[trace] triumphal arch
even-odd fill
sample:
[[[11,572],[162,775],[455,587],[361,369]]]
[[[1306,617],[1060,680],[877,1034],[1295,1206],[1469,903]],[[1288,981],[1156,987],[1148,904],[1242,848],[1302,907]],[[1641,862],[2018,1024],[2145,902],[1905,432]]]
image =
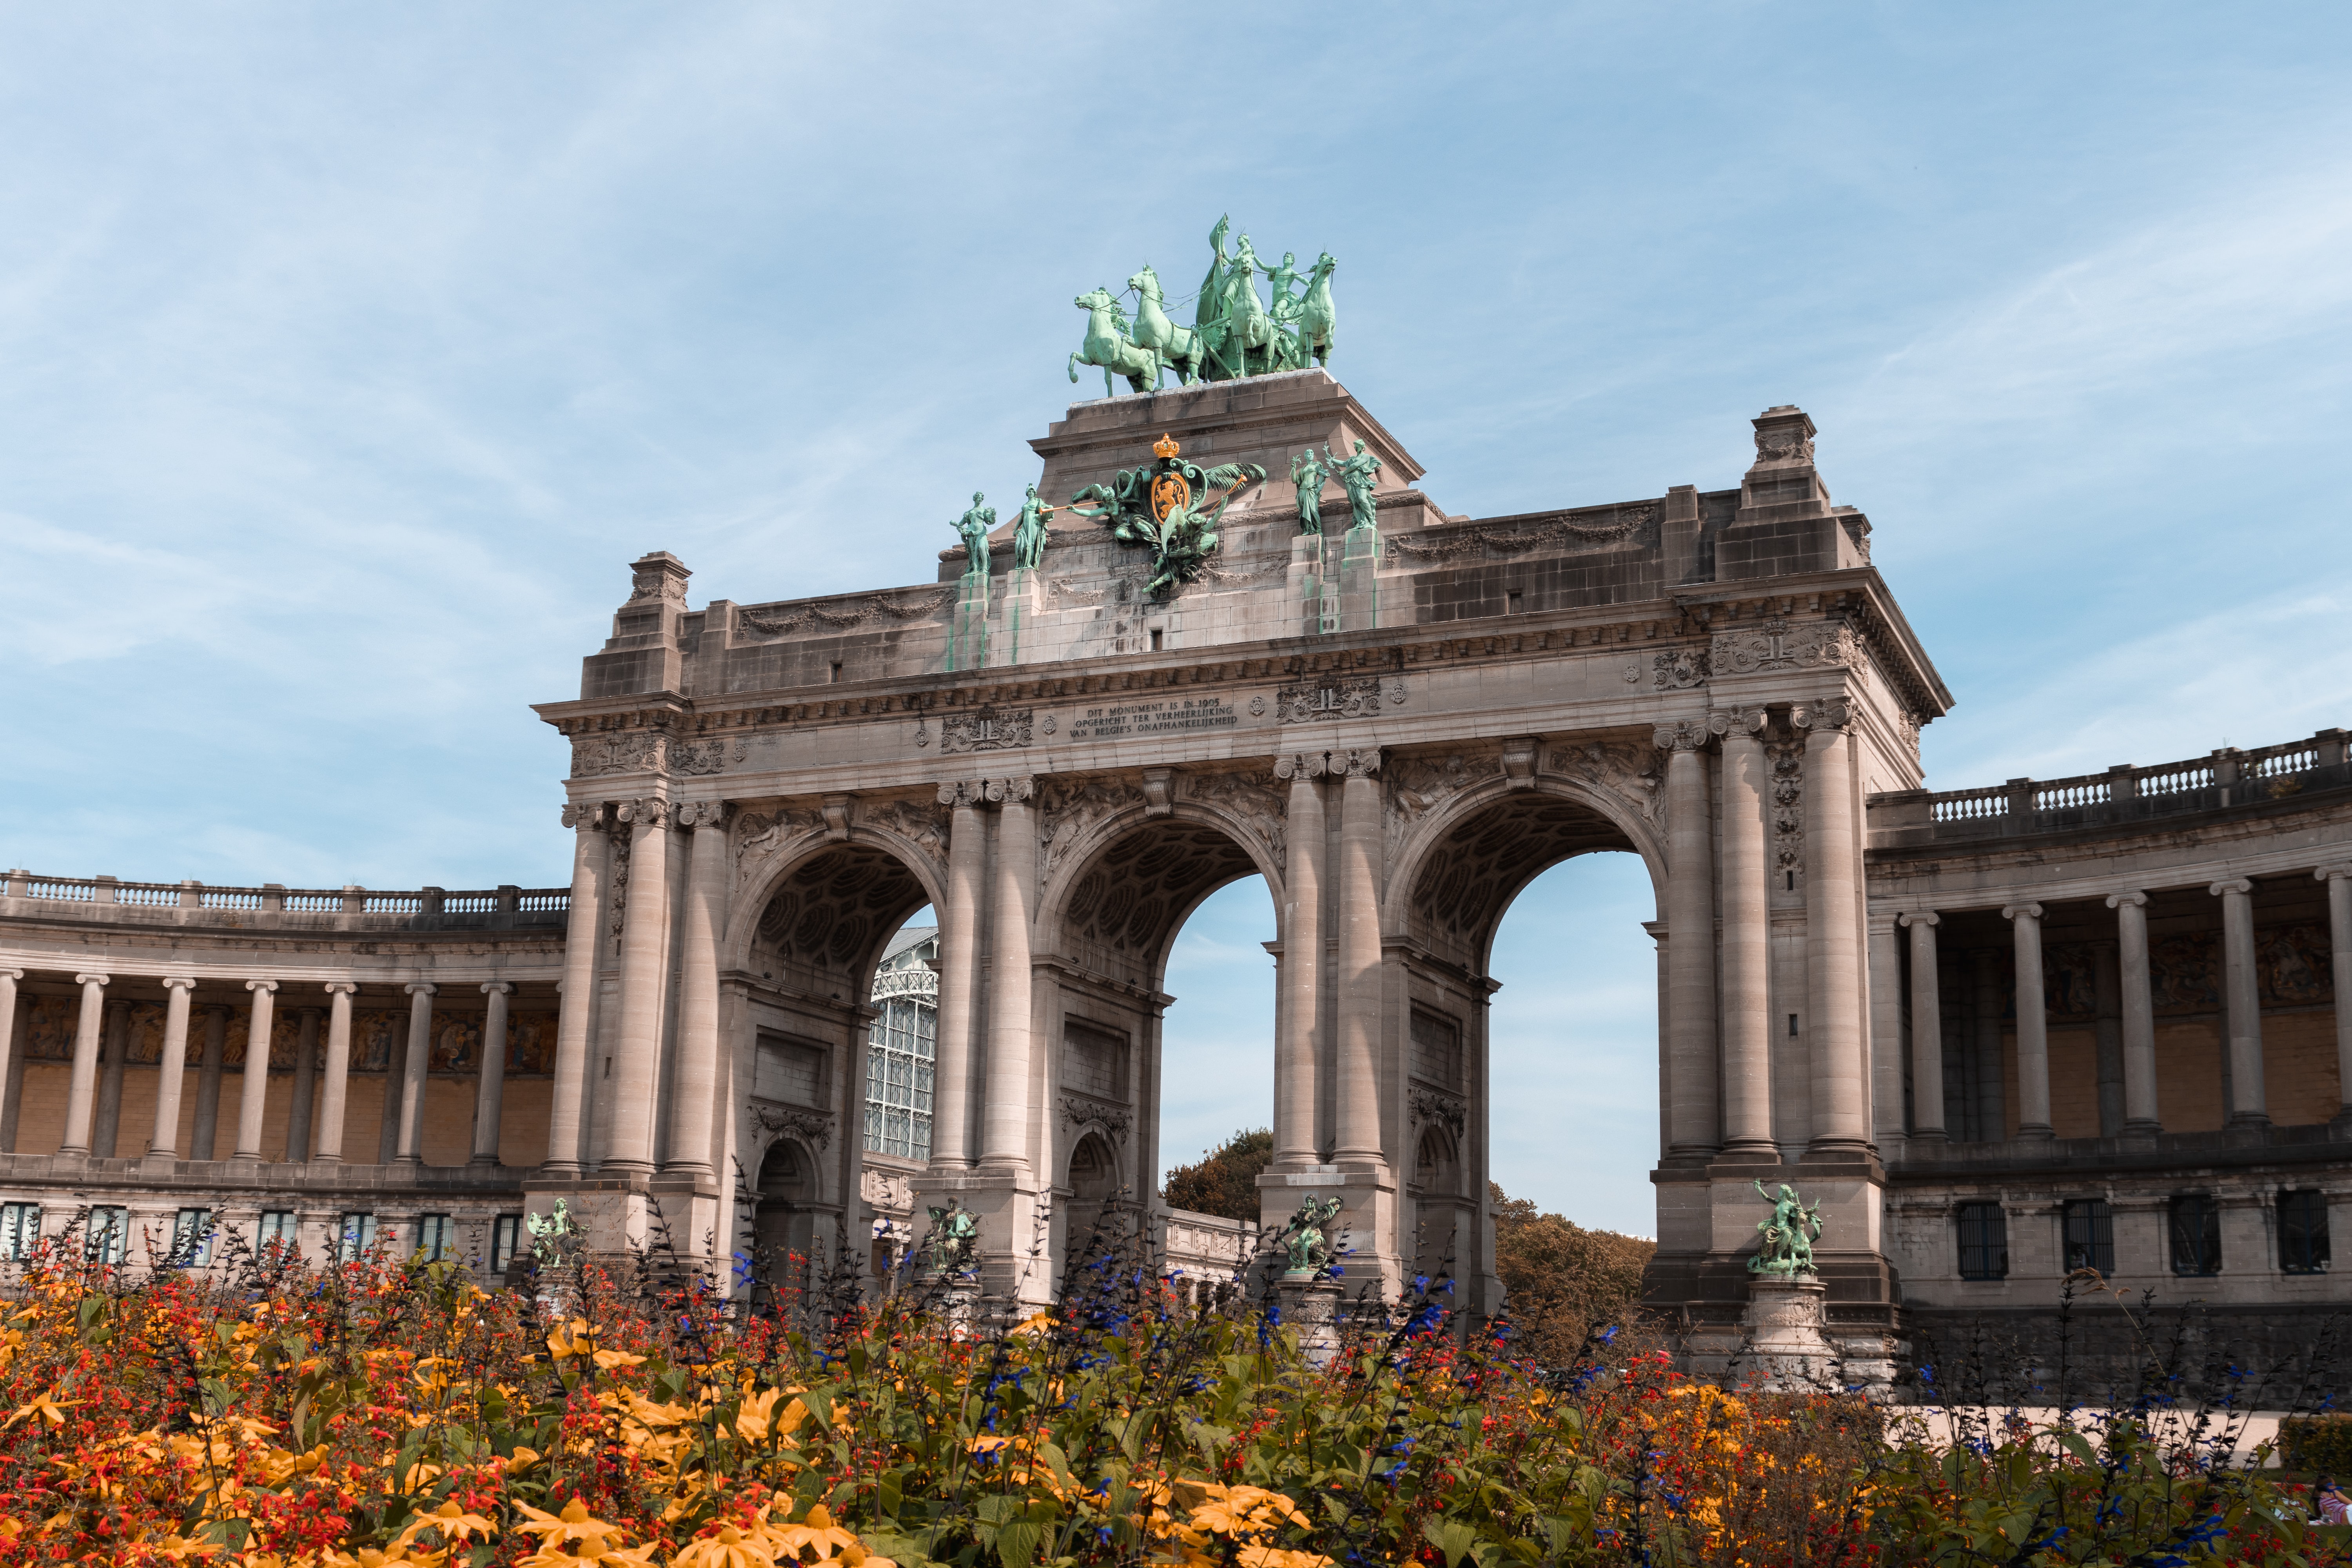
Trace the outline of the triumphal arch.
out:
[[[1870,560],[1867,520],[1832,501],[1814,466],[1812,422],[1792,406],[1759,416],[1743,482],[1476,521],[1445,511],[1403,445],[1339,380],[1315,367],[1075,405],[1034,444],[1043,470],[1018,518],[966,515],[932,582],[824,598],[691,603],[681,562],[647,555],[577,699],[540,708],[573,742],[569,816],[579,839],[565,990],[596,1001],[565,1012],[552,1134],[576,1169],[629,1184],[608,1200],[625,1228],[637,1194],[698,1203],[697,1231],[718,1224],[731,1165],[757,1171],[783,1139],[827,1206],[853,1210],[861,1155],[838,1131],[846,1103],[775,1114],[745,1090],[761,1072],[856,1084],[868,982],[882,944],[920,906],[938,911],[940,960],[933,1137],[916,1198],[977,1213],[989,1290],[1043,1298],[1079,1204],[1156,1186],[1160,1106],[1164,964],[1184,916],[1223,883],[1261,875],[1278,910],[1275,1162],[1262,1192],[1274,1221],[1309,1195],[1339,1196],[1350,1240],[1384,1286],[1444,1261],[1479,1310],[1498,1305],[1486,1211],[1487,1106],[1487,958],[1502,912],[1533,877],[1567,857],[1605,849],[1641,855],[1658,889],[1662,1011],[1661,1288],[1740,1300],[1759,1174],[1790,1172],[1827,1202],[1822,1267],[1853,1302],[1889,1303],[1869,1057],[1863,797],[1918,787],[1917,733],[1949,700]]]
[[[1489,952],[1503,911],[1546,867],[1591,851],[1638,854],[1655,886],[1660,1086],[1656,1256],[1646,1286],[1698,1361],[1737,1342],[1767,1179],[1819,1204],[1827,1334],[1867,1379],[1889,1374],[1906,1338],[2050,1313],[2070,1272],[2212,1303],[2241,1357],[2307,1342],[2341,1304],[2329,1239],[2352,1189],[2352,765],[2344,731],[2178,762],[1928,793],[1917,740],[1952,700],[1870,558],[1870,521],[1831,498],[1803,411],[1774,406],[1722,437],[1739,480],[1475,521],[1448,511],[1401,440],[1333,374],[1332,261],[1264,263],[1220,226],[1189,329],[1174,325],[1151,269],[1075,300],[1108,396],[1072,404],[1033,441],[1037,479],[1001,514],[977,494],[913,583],[817,598],[756,583],[702,598],[674,555],[645,554],[576,694],[537,710],[568,742],[569,888],[226,888],[8,870],[0,885],[0,1263],[66,1225],[106,1259],[159,1234],[185,1264],[217,1228],[346,1255],[384,1240],[499,1275],[516,1266],[525,1218],[563,1203],[604,1248],[664,1242],[714,1265],[757,1247],[888,1267],[932,1208],[976,1226],[983,1289],[1005,1308],[1045,1299],[1099,1216],[1127,1201],[1177,1250],[1247,1246],[1244,1226],[1159,1205],[1160,1121],[1168,950],[1186,915],[1222,884],[1261,876],[1277,910],[1274,1163],[1260,1187],[1265,1220],[1337,1199],[1357,1283],[1449,1268],[1475,1312],[1501,1305],[1486,1201],[1490,1105]]]

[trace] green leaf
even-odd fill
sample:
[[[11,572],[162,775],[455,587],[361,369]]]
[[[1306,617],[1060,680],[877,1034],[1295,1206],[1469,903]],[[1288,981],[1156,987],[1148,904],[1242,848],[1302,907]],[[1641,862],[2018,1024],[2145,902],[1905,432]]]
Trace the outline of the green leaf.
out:
[[[886,1518],[897,1518],[901,1505],[903,1482],[901,1470],[893,1469],[884,1473],[878,1480],[877,1500],[878,1511]]]
[[[997,1532],[997,1551],[1004,1568],[1031,1568],[1043,1537],[1043,1530],[1036,1524],[1024,1521],[1003,1525]]]

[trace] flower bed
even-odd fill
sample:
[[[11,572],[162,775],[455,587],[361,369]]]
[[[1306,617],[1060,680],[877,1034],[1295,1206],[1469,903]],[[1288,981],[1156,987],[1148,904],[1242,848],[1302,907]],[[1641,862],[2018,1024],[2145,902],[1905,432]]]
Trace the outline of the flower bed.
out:
[[[1593,1342],[1574,1366],[1545,1372],[1513,1355],[1507,1331],[1454,1332],[1441,1284],[1316,1367],[1265,1304],[1192,1310],[1147,1272],[1098,1258],[1061,1306],[994,1336],[971,1333],[912,1297],[827,1310],[731,1307],[685,1275],[642,1268],[619,1286],[583,1261],[551,1272],[541,1296],[478,1290],[453,1267],[368,1259],[318,1268],[274,1252],[228,1271],[118,1271],[45,1255],[22,1277],[0,1340],[0,1563],[623,1565],[1068,1568],[1113,1563],[1291,1568],[1415,1562],[1441,1568],[1615,1563],[2322,1562],[2290,1493],[2258,1476],[2207,1467],[2193,1449],[2164,1452],[2128,1422],[2057,1442],[1932,1447],[1890,1438],[1876,1410],[1848,1396],[1734,1394],[1677,1378],[1662,1354]]]

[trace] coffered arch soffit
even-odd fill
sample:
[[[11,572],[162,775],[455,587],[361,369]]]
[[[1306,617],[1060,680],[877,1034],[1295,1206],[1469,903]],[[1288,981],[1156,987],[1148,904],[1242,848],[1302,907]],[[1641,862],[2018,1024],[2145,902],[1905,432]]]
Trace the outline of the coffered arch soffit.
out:
[[[1216,889],[1254,874],[1265,877],[1270,889],[1280,889],[1279,874],[1265,847],[1222,812],[1193,803],[1178,803],[1169,814],[1152,817],[1140,804],[1114,813],[1085,831],[1066,859],[1057,856],[1040,901],[1035,932],[1041,949],[1066,952],[1116,980],[1158,988],[1173,938],[1191,913]]]
[[[1662,908],[1666,869],[1658,828],[1610,793],[1570,779],[1538,773],[1530,786],[1515,789],[1502,777],[1471,785],[1431,810],[1403,843],[1388,883],[1381,925],[1385,936],[1415,939],[1480,973],[1486,973],[1493,938],[1510,905],[1526,887],[1551,867],[1580,854],[1615,850],[1641,855]]]
[[[845,842],[830,840],[820,832],[785,847],[737,893],[722,946],[722,967],[767,973],[812,992],[835,991],[862,1001],[874,967],[892,936],[915,910],[941,902],[934,865],[886,831],[853,827]]]

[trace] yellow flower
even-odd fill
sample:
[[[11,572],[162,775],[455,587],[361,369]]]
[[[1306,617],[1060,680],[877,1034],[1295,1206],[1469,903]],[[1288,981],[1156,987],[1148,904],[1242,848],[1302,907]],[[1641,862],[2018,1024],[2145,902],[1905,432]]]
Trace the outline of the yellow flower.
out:
[[[394,1548],[406,1549],[425,1529],[437,1529],[441,1533],[445,1546],[479,1535],[484,1540],[494,1539],[498,1528],[494,1521],[485,1517],[466,1512],[455,1500],[449,1500],[434,1511],[418,1516],[394,1539]]]
[[[700,1538],[688,1543],[673,1559],[674,1568],[775,1568],[776,1559],[764,1543],[766,1531],[750,1538],[733,1525],[722,1527],[715,1535]]]
[[[27,1404],[20,1407],[4,1423],[0,1423],[0,1430],[5,1430],[29,1417],[37,1416],[53,1426],[63,1426],[65,1420],[64,1410],[81,1405],[81,1400],[58,1402],[51,1393],[44,1392]]]

